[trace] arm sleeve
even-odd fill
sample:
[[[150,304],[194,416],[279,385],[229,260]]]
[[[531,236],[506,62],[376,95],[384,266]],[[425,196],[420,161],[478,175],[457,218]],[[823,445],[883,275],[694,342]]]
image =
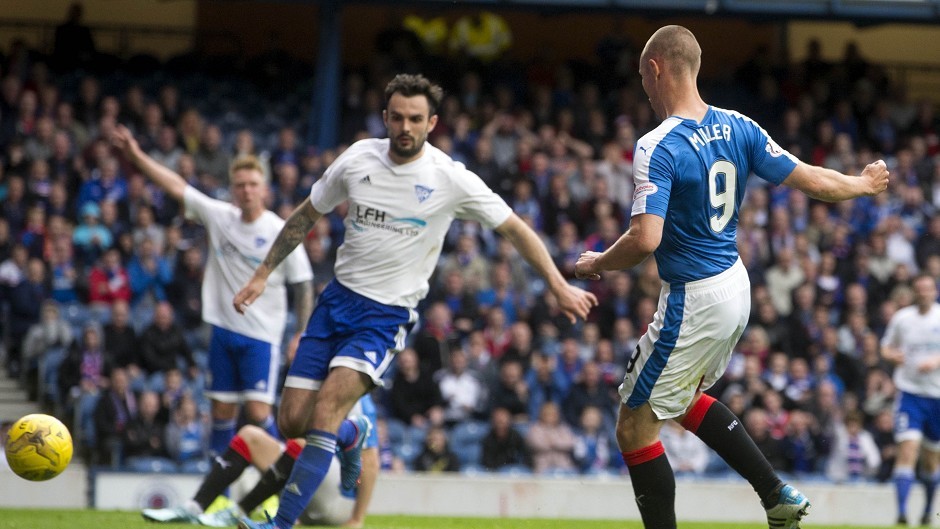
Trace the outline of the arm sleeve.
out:
[[[196,221],[204,225],[208,224],[212,216],[214,211],[234,206],[212,198],[208,196],[191,186],[187,185],[183,194],[183,201],[186,218]]]
[[[667,212],[675,170],[671,154],[663,148],[654,144],[638,144],[634,154],[634,192],[631,216],[642,214],[652,214],[665,218]]]
[[[898,331],[897,317],[893,317],[889,322],[881,341],[881,347],[888,346],[896,347],[900,346]]]
[[[502,198],[495,193],[474,173],[466,169],[459,163],[459,173],[454,179],[460,191],[455,210],[455,216],[461,219],[478,221],[484,226],[491,229],[497,227],[507,220],[512,213],[511,209]]]
[[[790,174],[799,162],[793,155],[778,145],[765,130],[755,123],[751,122],[751,135],[754,139],[751,145],[752,171],[761,178],[776,185],[782,183]]]
[[[346,167],[352,158],[351,151],[358,150],[351,146],[333,162],[326,170],[321,178],[315,182],[311,188],[310,200],[315,210],[323,214],[330,212],[338,205],[348,198],[348,189],[343,177],[346,171]]]

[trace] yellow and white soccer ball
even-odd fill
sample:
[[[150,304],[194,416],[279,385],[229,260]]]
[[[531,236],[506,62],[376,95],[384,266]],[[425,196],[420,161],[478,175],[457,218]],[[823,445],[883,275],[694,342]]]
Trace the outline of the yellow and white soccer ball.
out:
[[[21,418],[10,427],[5,447],[6,459],[13,472],[25,479],[32,481],[43,481],[51,479],[60,474],[70,463],[73,453],[73,445],[71,436],[65,425],[55,417],[44,414],[30,414]]]

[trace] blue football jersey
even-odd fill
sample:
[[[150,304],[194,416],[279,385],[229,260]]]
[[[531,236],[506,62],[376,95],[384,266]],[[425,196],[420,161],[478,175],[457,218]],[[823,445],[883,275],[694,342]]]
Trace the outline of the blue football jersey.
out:
[[[713,276],[729,268],[737,261],[736,229],[738,221],[738,209],[743,199],[748,176],[753,173],[774,184],[781,184],[797,165],[797,159],[778,146],[758,124],[737,112],[711,107],[701,122],[672,116],[638,141],[634,156],[635,189],[632,215],[647,213],[664,217],[663,239],[655,254],[661,278],[668,283],[683,283]]]

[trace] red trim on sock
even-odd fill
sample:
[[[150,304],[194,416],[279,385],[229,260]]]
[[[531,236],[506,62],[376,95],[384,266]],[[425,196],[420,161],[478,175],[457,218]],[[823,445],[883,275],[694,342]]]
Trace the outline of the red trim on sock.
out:
[[[706,413],[716,399],[706,394],[702,394],[693,406],[687,413],[681,424],[685,429],[694,434],[699,427]]]
[[[231,441],[229,445],[235,452],[244,457],[246,461],[252,462],[250,449],[247,443],[237,434]]]
[[[286,444],[285,451],[288,455],[290,457],[296,460],[303,448],[296,440],[289,439]]]
[[[644,448],[629,452],[622,452],[623,459],[627,466],[635,466],[652,460],[664,454],[664,448],[660,440]]]

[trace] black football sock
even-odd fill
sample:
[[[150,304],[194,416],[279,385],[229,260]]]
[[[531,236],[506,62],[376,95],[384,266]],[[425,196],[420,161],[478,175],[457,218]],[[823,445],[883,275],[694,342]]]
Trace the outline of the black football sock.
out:
[[[682,426],[700,438],[720,456],[737,472],[749,482],[757,493],[766,508],[776,505],[783,484],[766,458],[760,451],[739,420],[724,404],[703,393],[683,419]]]
[[[664,451],[662,443],[658,441],[652,445],[634,451],[621,453],[628,467],[637,503],[645,529],[676,529],[675,502],[675,479],[673,471]]]
[[[237,434],[230,442],[225,452],[220,456],[213,459],[211,469],[193,499],[204,510],[220,495],[224,493],[225,489],[239,477],[250,464],[251,456],[247,443]]]
[[[289,440],[285,450],[274,464],[263,473],[259,482],[239,501],[238,505],[245,514],[249,514],[262,503],[273,495],[278,494],[287,482],[296,461],[298,455],[302,447],[293,440]]]

